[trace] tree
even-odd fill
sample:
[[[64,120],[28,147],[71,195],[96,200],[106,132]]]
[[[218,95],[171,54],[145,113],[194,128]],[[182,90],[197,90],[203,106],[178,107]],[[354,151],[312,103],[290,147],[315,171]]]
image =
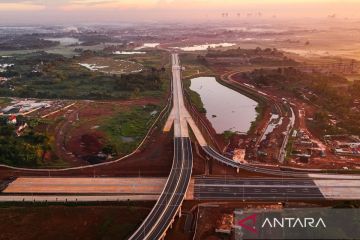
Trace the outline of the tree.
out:
[[[138,98],[140,95],[140,89],[139,88],[135,88],[133,92],[132,93],[132,97],[134,98]]]
[[[117,154],[115,153],[117,152],[114,146],[110,144],[107,144],[107,146],[106,144],[102,150],[103,153],[109,155]]]

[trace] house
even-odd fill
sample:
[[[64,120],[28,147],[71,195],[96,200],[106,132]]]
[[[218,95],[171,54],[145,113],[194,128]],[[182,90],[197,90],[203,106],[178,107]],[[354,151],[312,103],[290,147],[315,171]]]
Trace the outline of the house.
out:
[[[10,124],[16,125],[17,123],[17,119],[15,115],[10,115],[8,118],[7,123]]]

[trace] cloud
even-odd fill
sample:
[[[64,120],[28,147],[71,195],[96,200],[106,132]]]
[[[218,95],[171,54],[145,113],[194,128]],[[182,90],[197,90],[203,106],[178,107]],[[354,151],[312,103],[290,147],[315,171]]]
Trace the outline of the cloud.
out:
[[[68,4],[63,4],[60,8],[61,10],[65,10],[67,11],[71,10],[92,9],[97,9],[101,10],[106,9],[147,9],[150,7],[156,6],[157,1],[159,0],[143,0],[139,1],[129,0],[71,0],[66,3]]]
[[[231,13],[241,12],[262,11],[264,19],[275,14],[279,17],[307,16],[324,17],[331,13],[337,13],[338,16],[360,16],[358,10],[360,6],[359,0],[253,0],[0,0],[0,23],[9,22],[45,22],[49,21],[70,22],[86,22],[91,21],[95,22],[108,21],[131,20],[135,21],[150,20],[174,19],[183,21],[193,19],[201,19],[220,18],[221,11],[227,11]]]
[[[10,1],[12,2],[4,1],[0,1],[0,11],[37,11],[42,10],[46,8],[46,6],[40,3],[40,0],[38,4],[36,1]]]
[[[116,3],[116,1],[104,0],[74,0],[69,2],[70,4],[81,5],[97,5],[108,4],[112,4]]]
[[[4,9],[8,8],[9,10],[30,8],[29,10],[45,8],[55,8],[59,10],[69,10],[73,9],[76,10],[90,8],[109,9],[113,8],[118,9],[127,9],[131,8],[142,9],[171,9],[175,10],[184,9],[222,9],[226,8],[233,9],[247,7],[251,6],[260,8],[272,5],[289,5],[289,0],[0,0],[0,9]],[[343,4],[348,3],[355,3],[359,0],[291,0],[291,4],[303,4],[308,5],[317,4],[321,4],[329,5],[335,3],[339,3]]]

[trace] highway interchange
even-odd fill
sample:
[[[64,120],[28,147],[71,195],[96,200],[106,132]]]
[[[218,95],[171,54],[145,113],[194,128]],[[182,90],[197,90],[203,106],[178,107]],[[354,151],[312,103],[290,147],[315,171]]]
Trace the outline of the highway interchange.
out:
[[[242,168],[246,170],[276,175],[295,177],[311,177],[306,173],[298,173],[267,169],[249,165],[235,164],[234,166],[234,161],[223,156],[207,145],[200,131],[193,122],[191,117],[184,104],[181,77],[181,68],[178,55],[179,54],[172,54],[172,68],[173,76],[172,80],[173,104],[173,108],[166,126],[168,129],[173,121],[174,127],[174,150],[175,148],[174,160],[171,172],[162,194],[151,212],[136,231],[129,239],[160,239],[164,237],[167,229],[172,223],[176,214],[180,209],[181,205],[190,182],[192,169],[192,155],[191,142],[189,137],[188,124],[192,127],[193,132],[200,145],[209,156],[223,163],[236,168]],[[258,185],[256,180],[249,180],[250,184],[246,186],[245,183],[238,180],[232,185],[220,179],[214,184],[209,186],[205,183],[199,186],[195,186],[195,198],[232,199],[237,199],[242,198],[243,200],[251,198],[260,199],[270,198],[276,200],[303,198],[312,199],[324,199],[324,198],[318,187],[310,180],[303,180],[299,182],[288,180],[279,185],[279,180],[274,180],[268,184],[273,186]],[[319,174],[318,178],[332,179],[332,175],[325,175]],[[207,181],[215,183],[213,178]],[[197,179],[194,181],[203,181]]]
[[[283,176],[308,178],[310,177],[307,173],[285,172],[280,170],[276,170],[261,168],[255,166],[239,164],[225,157],[206,144],[204,138],[199,130],[194,123],[184,104],[181,77],[181,69],[178,54],[172,54],[173,72],[172,84],[173,100],[173,109],[170,114],[168,122],[164,127],[168,129],[172,122],[174,125],[174,160],[171,172],[162,194],[151,212],[134,234],[129,239],[160,239],[164,237],[167,229],[172,223],[177,212],[181,210],[181,205],[190,182],[192,169],[192,155],[191,142],[189,137],[188,124],[190,125],[197,140],[200,145],[209,156],[223,163],[236,168],[240,168],[251,171]],[[298,181],[288,180],[280,182],[276,179],[261,185],[259,180],[246,180],[247,186],[243,180],[235,180],[229,184],[228,180],[218,179],[207,179],[195,179],[194,199],[230,199],[234,200],[243,199],[256,199],[260,200],[271,199],[275,200],[294,199],[324,199],[324,197],[315,183],[308,179]],[[332,179],[332,175],[326,175],[318,174],[318,178]],[[360,176],[350,177],[355,179]],[[197,181],[205,181],[200,184]]]
[[[261,173],[279,177],[268,179],[237,179],[196,177],[194,187],[194,199],[199,200],[273,200],[277,201],[288,200],[320,200],[329,199],[333,196],[341,196],[340,192],[329,192],[329,185],[325,182],[316,182],[320,179],[332,181],[339,181],[338,188],[350,187],[358,191],[356,197],[360,199],[359,175],[347,175],[312,173],[289,171],[283,171],[279,169],[271,169],[248,164],[237,163],[221,154],[207,144],[184,104],[181,76],[181,68],[178,54],[174,53],[172,57],[172,95],[173,107],[163,131],[170,131],[172,125],[174,132],[174,153],[171,171],[160,195],[152,193],[152,200],[156,195],[157,201],[150,213],[130,238],[131,240],[140,239],[162,239],[166,234],[167,229],[171,226],[176,215],[181,213],[181,207],[190,184],[192,175],[193,159],[192,145],[188,127],[190,126],[197,141],[204,151],[206,155],[224,164],[237,169],[241,169],[252,172]],[[117,192],[112,196],[63,196],[61,197],[75,201],[79,200],[88,201],[100,200],[109,201],[115,199],[122,200],[125,196],[116,196]],[[58,201],[57,197],[53,195],[47,196],[41,195],[28,198],[33,200],[46,201]],[[14,196],[13,200],[21,201],[21,196]],[[134,199],[141,199],[141,190]],[[4,200],[10,200],[12,196],[5,195]]]

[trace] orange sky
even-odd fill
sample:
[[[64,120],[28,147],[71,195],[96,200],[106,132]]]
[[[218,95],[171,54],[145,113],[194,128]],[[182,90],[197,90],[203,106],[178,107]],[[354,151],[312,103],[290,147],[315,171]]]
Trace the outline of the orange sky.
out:
[[[274,15],[278,17],[315,17],[324,18],[331,14],[335,14],[339,17],[360,18],[360,0],[45,0],[0,0],[0,22],[42,21],[68,21],[70,16],[79,21],[98,20],[98,21],[125,20],[136,21],[141,15],[141,20],[146,20],[179,19],[188,18],[200,19],[205,17],[210,18],[215,18],[220,16],[221,12],[227,12],[231,13],[235,16],[238,12],[246,16],[248,13],[261,12],[263,17],[270,17]],[[34,17],[30,20],[30,16]]]

